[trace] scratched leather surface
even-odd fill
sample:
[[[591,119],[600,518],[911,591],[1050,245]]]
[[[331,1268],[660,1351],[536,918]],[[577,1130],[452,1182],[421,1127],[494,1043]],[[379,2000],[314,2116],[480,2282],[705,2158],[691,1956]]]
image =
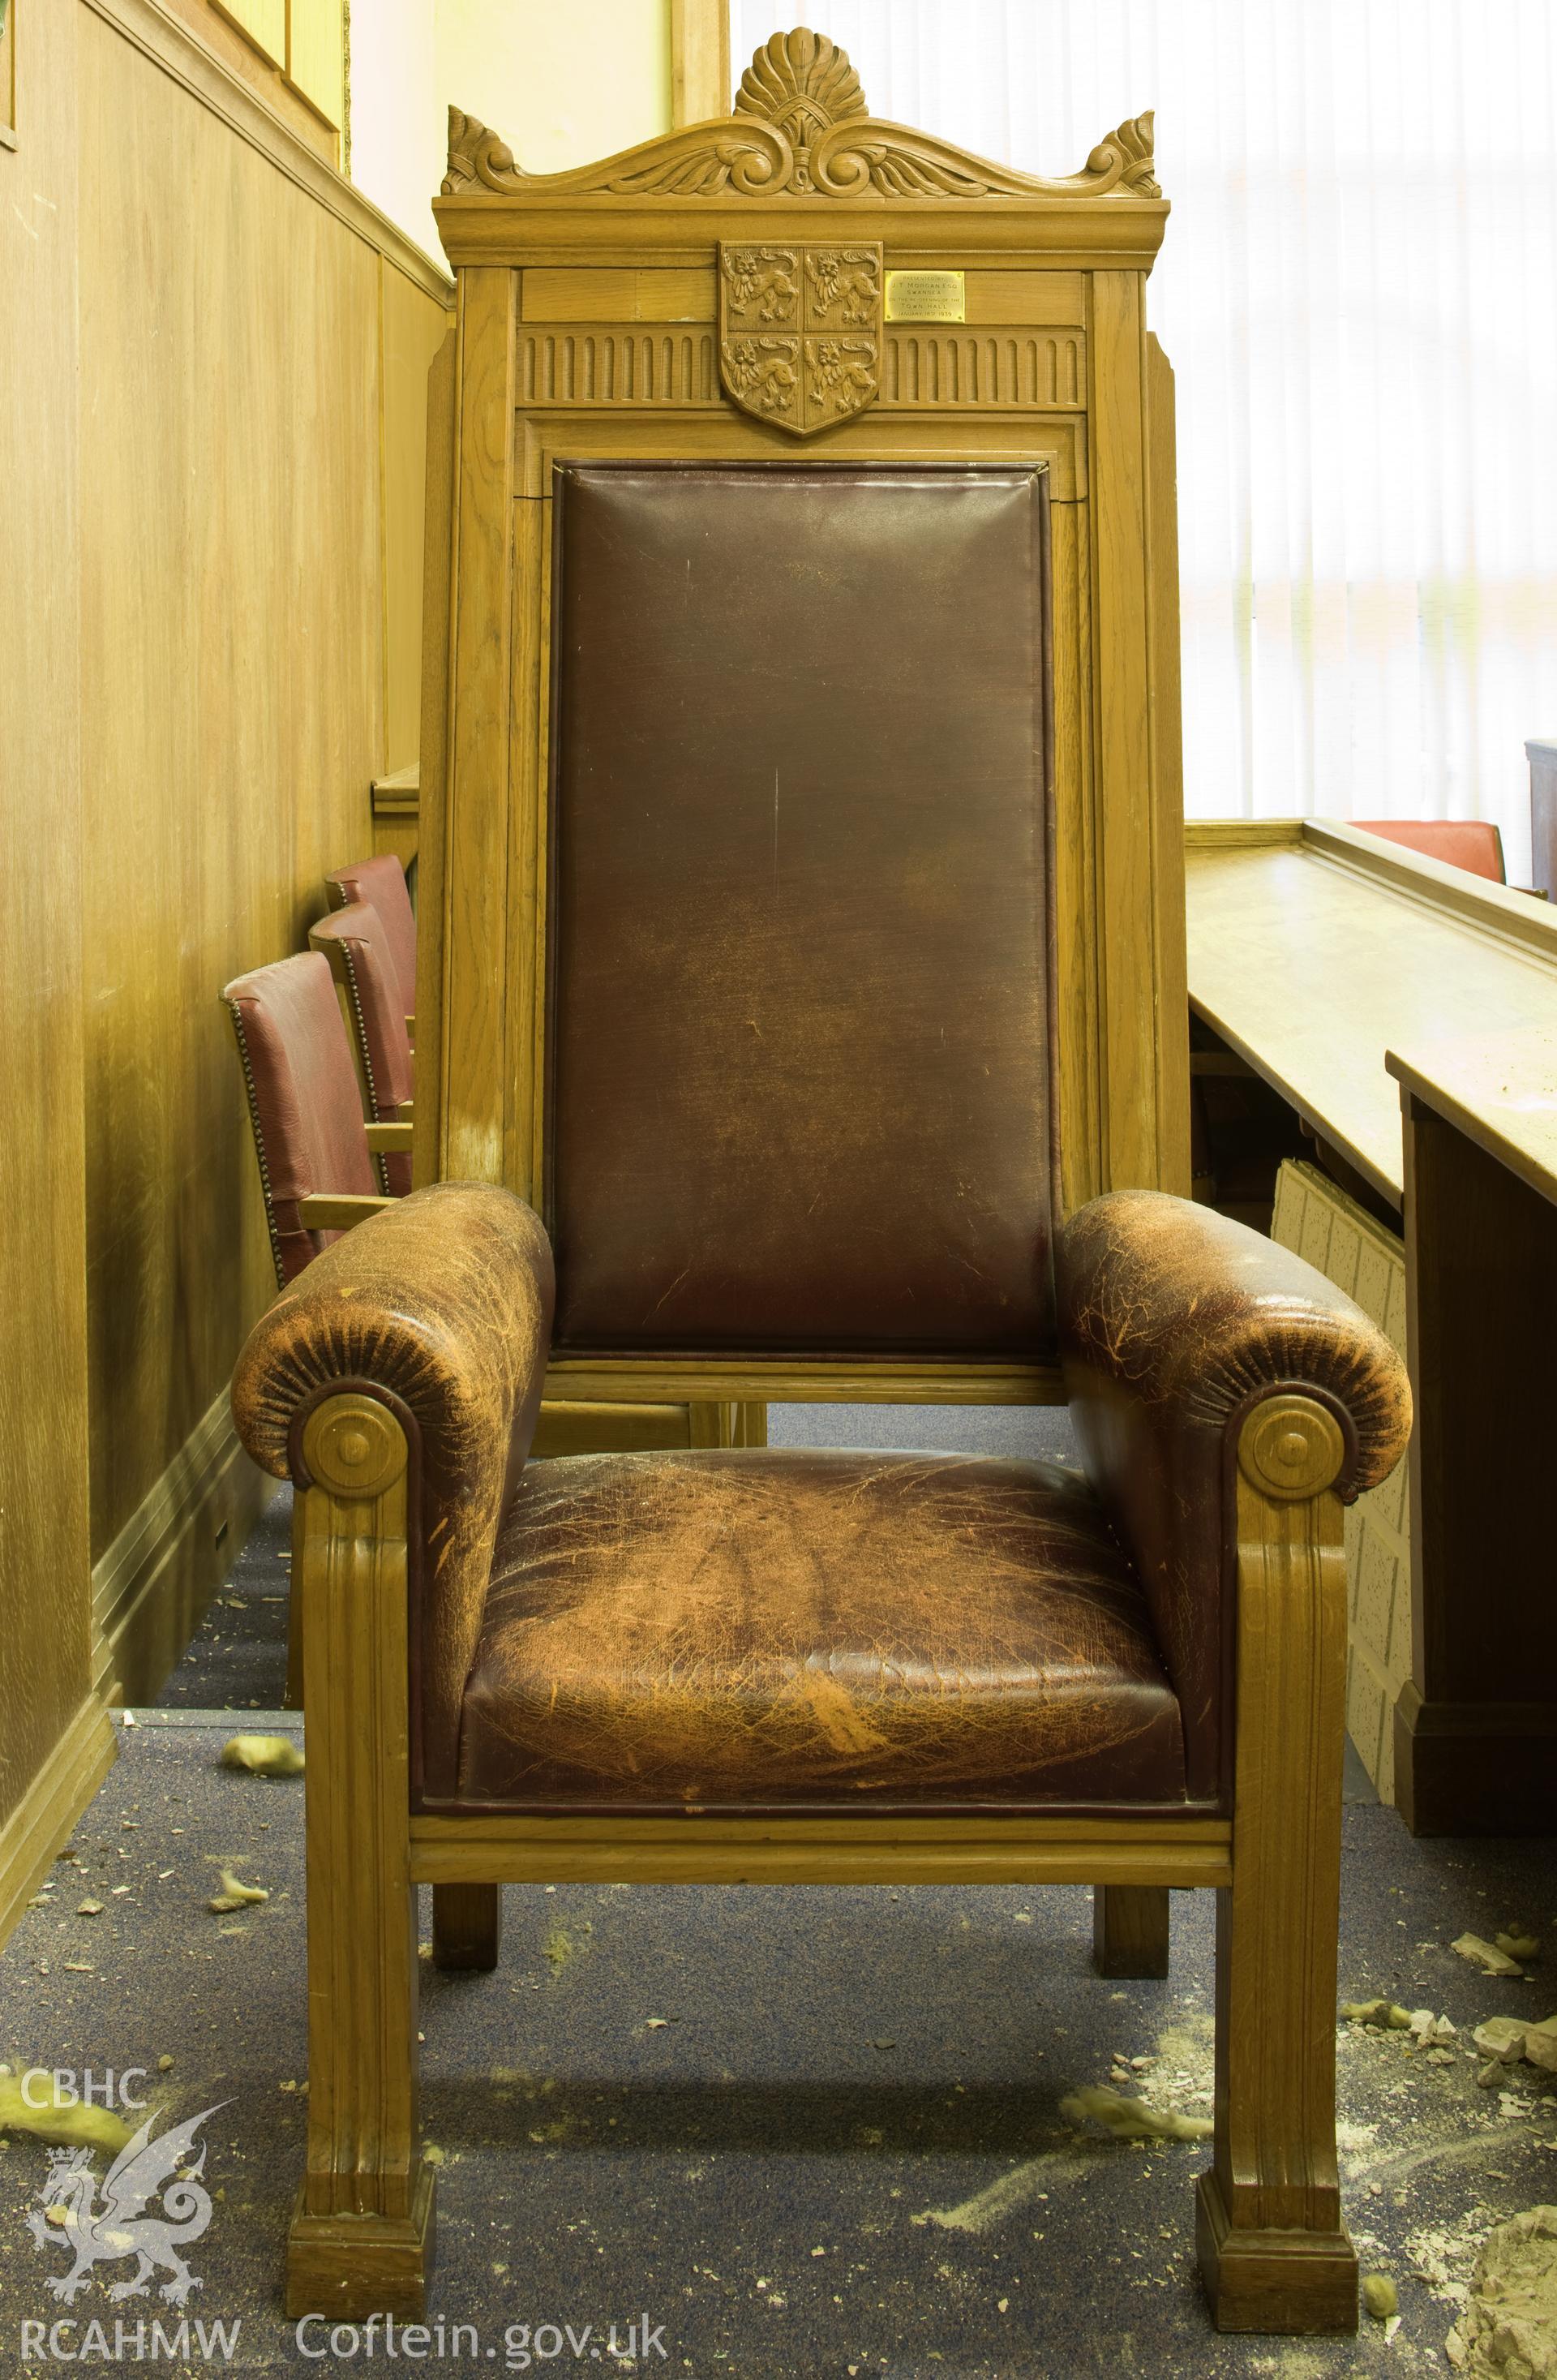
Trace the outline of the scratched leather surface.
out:
[[[498,1549],[486,1622],[465,1703],[459,1770],[462,1803],[555,1801],[715,1805],[790,1803],[1078,1803],[1178,1801],[1184,1789],[1178,1714],[1130,1571],[1080,1479],[1053,1465],[963,1457],[738,1450],[593,1457],[536,1463],[525,1470]]]
[[[361,1036],[371,1112],[376,1122],[398,1121],[402,1105],[414,1099],[414,1067],[406,1018],[413,1010],[400,980],[389,931],[372,903],[357,900],[329,913],[310,928],[309,945],[328,958],[327,942],[339,945],[347,958],[356,1026]],[[410,1153],[388,1152],[379,1158],[387,1194],[401,1197],[411,1191],[413,1177]]]
[[[1406,1447],[1412,1410],[1405,1367],[1394,1350],[1353,1302],[1302,1259],[1213,1210],[1154,1192],[1123,1190],[1094,1200],[1067,1222],[1057,1245],[1061,1353],[1072,1415],[1091,1476],[1135,1563],[1183,1712],[1189,1791],[1195,1796],[1227,1789],[1231,1749],[1235,1560],[1231,1466],[1243,1417],[1263,1391],[1315,1390],[1341,1419],[1351,1448],[1337,1489],[1347,1500],[1385,1477]]]
[[[573,465],[558,471],[552,861],[549,1222],[557,1256],[560,1348],[962,1353],[1051,1359],[1045,529],[1043,478],[1019,466],[833,469],[808,463],[732,468]]]
[[[223,995],[234,1018],[247,1078],[278,1281],[293,1281],[337,1234],[303,1228],[297,1202],[312,1194],[377,1196],[380,1192],[366,1141],[356,1071],[327,959],[311,951],[258,968],[226,984]]]
[[[423,1773],[430,1791],[451,1788],[461,1694],[475,1653],[498,1531],[533,1436],[544,1373],[554,1292],[549,1250],[538,1220],[525,1204],[494,1185],[447,1183],[417,1192],[377,1215],[325,1250],[256,1324],[240,1358],[231,1390],[235,1425],[249,1453],[268,1473],[285,1476],[293,1415],[337,1383],[372,1381],[408,1407],[419,1439],[420,1560],[413,1564],[413,1681],[420,1701]]]

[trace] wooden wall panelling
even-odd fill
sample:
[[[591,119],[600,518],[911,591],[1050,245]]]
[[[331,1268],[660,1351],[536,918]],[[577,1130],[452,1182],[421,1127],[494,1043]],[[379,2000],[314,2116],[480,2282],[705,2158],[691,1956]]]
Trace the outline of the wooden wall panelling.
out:
[[[83,419],[84,564],[81,643],[87,798],[82,917],[88,964],[88,1238],[91,1326],[92,1542],[100,1600],[120,1614],[115,1661],[126,1692],[150,1694],[236,1550],[264,1491],[235,1449],[204,1450],[203,1430],[248,1324],[274,1291],[247,1114],[215,992],[231,974],[297,950],[322,905],[321,875],[370,844],[365,787],[383,765],[388,686],[400,690],[419,603],[412,504],[424,359],[444,320],[440,298],[367,240],[200,94],[91,9],[81,16],[82,325],[94,359]],[[147,1512],[163,1515],[167,1542],[147,1541]]]
[[[287,81],[333,128],[343,128],[346,121],[344,0],[287,0]]]
[[[269,61],[284,69],[286,62],[287,0],[210,0],[219,15],[229,19]]]
[[[333,167],[340,152],[338,130],[286,79],[285,0],[156,0],[156,6],[181,22],[227,74],[245,86],[320,159]],[[105,14],[139,25],[152,14],[151,0],[87,0],[88,6],[101,6]]]
[[[321,904],[321,874],[364,843],[363,794],[381,750],[379,567],[377,259],[97,18],[86,18],[82,43],[82,322],[96,385],[115,395],[84,412],[82,678],[95,697],[84,712],[84,937],[93,980],[88,1012],[89,1275],[91,1289],[93,1558],[99,1557],[200,1421],[272,1284],[240,1089],[214,992],[233,973],[298,948]],[[135,225],[137,270],[126,272],[122,240]]]
[[[0,18],[0,148],[16,148],[17,102],[15,9],[7,9]]]
[[[404,670],[385,647],[415,640],[415,589],[380,591],[410,546],[421,367],[453,293],[433,267],[326,165],[279,84],[257,100],[229,53],[251,48],[197,0],[172,16],[148,0],[62,0],[30,12],[31,118],[25,175],[0,209],[8,334],[0,346],[0,421],[29,468],[6,482],[3,686],[25,698],[4,729],[3,948],[10,1085],[20,1105],[0,1160],[13,1212],[30,1219],[0,1253],[8,1354],[0,1392],[0,1934],[36,1868],[64,1840],[113,1754],[101,1694],[151,1694],[238,1545],[264,1491],[226,1424],[224,1385],[245,1330],[273,1290],[245,1104],[213,995],[226,976],[296,949],[321,904],[320,873],[368,842],[365,785],[383,766],[387,674],[397,694]],[[385,414],[391,383],[413,366],[418,385]]]
[[[90,1634],[81,941],[81,765],[76,676],[79,620],[77,263],[77,16],[74,8],[34,9],[27,27],[25,140],[17,153],[0,149],[0,279],[6,290],[5,336],[0,339],[0,433],[16,466],[5,475],[5,567],[0,576],[0,983],[8,1114],[0,1144],[0,1309],[6,1319],[0,1381],[0,1940],[112,1759],[112,1731],[89,1694]]]

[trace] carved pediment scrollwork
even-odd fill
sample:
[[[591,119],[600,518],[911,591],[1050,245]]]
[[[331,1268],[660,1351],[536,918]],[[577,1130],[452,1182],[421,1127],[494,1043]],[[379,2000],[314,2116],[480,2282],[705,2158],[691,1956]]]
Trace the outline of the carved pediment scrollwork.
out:
[[[919,131],[870,117],[857,74],[843,51],[825,36],[801,29],[771,36],[743,73],[730,118],[682,128],[607,160],[557,175],[531,176],[516,164],[508,144],[477,119],[451,107],[445,196],[489,192],[500,195],[713,198],[730,194],[845,200],[916,198],[945,199],[1161,197],[1153,169],[1152,113],[1126,120],[1092,149],[1080,174],[1054,179],[1024,175]]]

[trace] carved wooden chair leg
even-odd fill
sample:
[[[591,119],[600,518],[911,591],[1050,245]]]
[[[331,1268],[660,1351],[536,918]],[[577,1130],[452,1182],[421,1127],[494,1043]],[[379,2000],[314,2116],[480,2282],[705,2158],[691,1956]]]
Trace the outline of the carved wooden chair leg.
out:
[[[416,1946],[409,1835],[406,1605],[406,1440],[398,1420],[374,1398],[344,1392],[319,1404],[303,1427],[299,1588],[308,1615],[306,1648],[309,2076],[308,2164],[289,2233],[286,2308],[294,2318],[310,2311],[350,2321],[376,2310],[420,2319],[432,2246],[433,2175],[419,2155],[416,2109]]]
[[[500,1886],[452,1884],[433,1886],[433,1963],[442,1971],[492,1971],[499,1961],[501,1927],[501,1890]]]
[[[295,1493],[293,1514],[293,1551],[287,1613],[287,1663],[284,1706],[290,1709],[302,1709],[304,1698],[303,1616],[302,1573],[305,1540],[304,1497]]]
[[[1346,1451],[1340,1427],[1327,1407],[1311,1398],[1281,1394],[1255,1408],[1239,1438],[1237,1744],[1232,1885],[1217,1893],[1215,2161],[1199,2185],[1198,2246],[1215,2323],[1224,2331],[1346,2332],[1357,2327],[1357,2259],[1340,2215],[1334,2122],[1334,2036],[1346,1609],[1341,1503],[1332,1490]]]
[[[1169,1961],[1169,1899],[1167,1887],[1098,1886],[1093,1888],[1093,1962],[1096,1973],[1103,1977],[1158,1979],[1167,1976]]]

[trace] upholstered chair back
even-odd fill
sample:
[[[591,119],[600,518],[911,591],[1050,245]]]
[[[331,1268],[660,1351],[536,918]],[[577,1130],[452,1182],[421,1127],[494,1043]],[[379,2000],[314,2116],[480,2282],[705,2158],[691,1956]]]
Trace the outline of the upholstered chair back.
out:
[[[1424,856],[1500,884],[1507,881],[1500,832],[1495,823],[1485,820],[1360,820],[1353,822],[1359,828]]]
[[[371,905],[381,919],[408,1015],[416,1014],[417,922],[401,862],[393,854],[379,854],[332,872],[325,878],[326,892],[332,909],[358,901]]]
[[[347,999],[361,1061],[368,1111],[376,1122],[398,1121],[402,1106],[414,1100],[414,1067],[406,1018],[408,1013],[387,929],[373,905],[358,900],[328,914],[310,929],[309,946],[327,959]],[[408,1151],[393,1151],[377,1158],[386,1194],[405,1196],[412,1188],[412,1160]]]
[[[267,965],[231,981],[222,994],[233,1019],[247,1095],[279,1284],[292,1281],[338,1232],[304,1228],[297,1202],[312,1195],[377,1196],[379,1189],[366,1135],[356,1071],[330,968],[323,956],[309,951]]]
[[[555,471],[544,1205],[558,1266],[557,1345],[563,1350],[1046,1361],[1054,1350],[1048,505],[1046,476],[1032,465],[822,463],[569,463]]]

